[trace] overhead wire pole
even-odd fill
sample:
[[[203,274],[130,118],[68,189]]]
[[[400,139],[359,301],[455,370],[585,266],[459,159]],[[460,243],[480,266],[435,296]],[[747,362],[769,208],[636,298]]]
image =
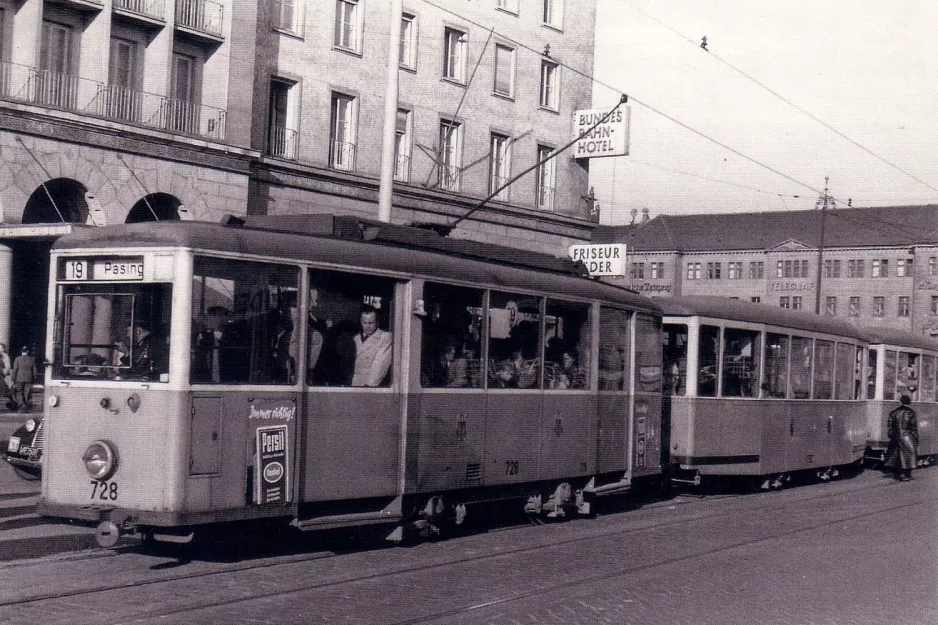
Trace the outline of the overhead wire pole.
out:
[[[828,191],[829,176],[825,176],[824,194],[818,199],[817,204],[821,211],[820,229],[817,262],[815,305],[815,313],[820,315],[821,287],[823,267],[823,256],[825,244],[826,214],[829,203],[833,203]]]
[[[599,120],[561,148],[555,150],[542,160],[537,162],[532,166],[524,170],[511,178],[492,192],[478,204],[459,218],[452,224],[448,227],[451,229],[485,206],[488,202],[497,196],[504,190],[524,176],[543,165],[545,163],[554,158],[588,135],[599,126],[606,122],[610,117],[619,107],[628,102],[628,96],[623,94],[617,104],[599,119]]]
[[[388,71],[386,88],[380,175],[379,185],[378,220],[384,222],[390,222],[393,193],[393,175],[396,167],[395,158],[396,130],[399,90],[401,19],[402,21],[403,0],[390,0]]]

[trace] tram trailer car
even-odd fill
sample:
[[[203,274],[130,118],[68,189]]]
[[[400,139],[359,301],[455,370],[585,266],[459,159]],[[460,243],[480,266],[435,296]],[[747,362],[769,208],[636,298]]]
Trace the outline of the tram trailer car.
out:
[[[670,432],[668,448],[664,450],[676,481],[699,485],[703,477],[734,477],[754,480],[764,488],[782,487],[795,472],[814,472],[822,479],[830,479],[846,465],[860,465],[866,442],[866,409],[861,393],[867,341],[864,332],[840,320],[759,304],[713,296],[689,296],[657,299],[663,310],[663,339],[665,394],[663,422]]]
[[[936,435],[936,421],[938,417],[938,379],[938,341],[900,329],[879,328],[866,330],[870,343],[867,371],[867,417],[868,439],[866,458],[874,463],[882,463],[889,440],[887,422],[889,412],[898,407],[901,396],[906,395],[912,400],[912,408],[916,411],[919,432],[918,459],[920,467],[934,464],[938,446]]]
[[[400,539],[406,530],[428,532],[462,521],[474,503],[512,498],[530,515],[556,517],[589,512],[594,498],[660,478],[661,318],[657,304],[633,292],[582,277],[570,261],[446,238],[425,230],[336,216],[231,218],[225,223],[157,222],[84,229],[59,238],[52,250],[44,421],[46,432],[40,513],[98,524],[98,542],[107,547],[131,532],[147,539],[188,542],[198,529],[225,522],[271,519],[305,530],[368,524],[394,524],[389,538]],[[369,363],[358,367],[355,344],[367,323],[379,327]]]

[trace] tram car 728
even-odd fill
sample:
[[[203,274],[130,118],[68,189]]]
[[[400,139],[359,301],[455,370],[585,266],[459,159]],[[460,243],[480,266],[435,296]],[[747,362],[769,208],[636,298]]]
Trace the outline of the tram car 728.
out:
[[[656,303],[630,291],[584,278],[570,261],[442,237],[431,231],[337,216],[231,218],[226,223],[158,222],[83,229],[60,238],[53,246],[47,355],[44,470],[40,512],[98,524],[99,543],[107,546],[129,532],[157,540],[187,542],[198,529],[222,522],[266,519],[289,523],[302,530],[365,524],[393,524],[392,539],[409,529],[429,532],[463,520],[475,503],[512,498],[530,515],[556,517],[590,511],[593,498],[660,477],[661,315]]]
[[[844,465],[859,465],[865,445],[865,408],[862,395],[863,367],[867,344],[864,332],[844,321],[760,304],[712,296],[689,296],[657,300],[664,311],[663,342],[665,386],[665,423],[670,423],[670,440],[666,450],[675,480],[700,484],[702,478],[722,476],[756,480],[763,488],[780,487],[796,472],[814,471],[822,480],[835,476]]]

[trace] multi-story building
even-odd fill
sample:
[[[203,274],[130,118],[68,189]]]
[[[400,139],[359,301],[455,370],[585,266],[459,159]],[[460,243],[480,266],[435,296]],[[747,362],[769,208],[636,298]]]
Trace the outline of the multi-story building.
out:
[[[938,205],[800,211],[672,216],[662,215],[636,225],[599,227],[594,234],[594,242],[627,244],[629,275],[610,280],[652,296],[689,295],[719,295],[814,312],[841,317],[860,326],[900,328],[932,336],[938,335]]]
[[[390,28],[389,3],[375,0],[0,0],[0,342],[41,346],[44,339],[49,248],[56,237],[73,228],[156,219],[218,220],[226,213],[279,214],[324,212],[376,217]],[[598,218],[587,195],[587,164],[563,155],[533,167],[572,138],[572,112],[590,106],[595,2],[579,2],[565,14],[563,0],[405,1],[401,18],[400,85],[392,222],[450,224],[522,170],[535,168],[461,223],[450,235],[560,253],[571,243],[587,241]]]

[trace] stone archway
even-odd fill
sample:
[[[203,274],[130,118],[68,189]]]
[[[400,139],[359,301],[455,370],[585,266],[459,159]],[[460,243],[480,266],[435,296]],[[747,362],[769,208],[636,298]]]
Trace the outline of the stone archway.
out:
[[[147,195],[136,203],[129,212],[125,222],[129,224],[150,221],[169,221],[180,220],[179,208],[182,204],[180,200],[171,194],[159,192]]]
[[[89,208],[86,200],[87,188],[77,181],[67,178],[57,178],[48,181],[34,190],[27,201],[22,218],[22,224],[57,223],[69,223],[86,224],[89,214]]]

